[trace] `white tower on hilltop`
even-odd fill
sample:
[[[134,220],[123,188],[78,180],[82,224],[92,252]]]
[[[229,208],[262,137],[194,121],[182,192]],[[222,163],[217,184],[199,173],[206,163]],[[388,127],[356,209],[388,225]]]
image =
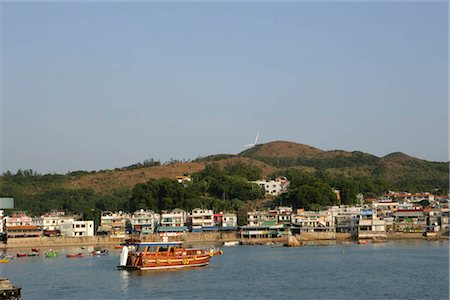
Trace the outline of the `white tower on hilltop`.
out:
[[[244,147],[249,148],[251,148],[257,145],[259,136],[259,132],[257,132],[256,136],[255,141],[254,143],[245,145]]]

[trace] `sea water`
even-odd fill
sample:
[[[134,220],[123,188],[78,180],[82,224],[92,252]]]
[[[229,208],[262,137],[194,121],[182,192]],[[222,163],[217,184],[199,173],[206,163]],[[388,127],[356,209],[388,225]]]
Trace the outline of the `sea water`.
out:
[[[17,258],[6,264],[0,264],[0,277],[7,277],[15,285],[22,286],[22,299],[449,299],[449,241],[420,241],[391,241],[383,244],[351,245],[334,244],[325,246],[311,245],[298,248],[288,248],[272,246],[240,246],[224,248],[224,255],[212,257],[210,266],[183,270],[149,271],[143,272],[117,270],[120,250],[110,249],[110,254],[106,256],[67,259],[64,254],[85,251],[78,248],[59,249],[60,256],[54,258],[38,257]],[[20,250],[9,249],[7,254],[14,255]]]

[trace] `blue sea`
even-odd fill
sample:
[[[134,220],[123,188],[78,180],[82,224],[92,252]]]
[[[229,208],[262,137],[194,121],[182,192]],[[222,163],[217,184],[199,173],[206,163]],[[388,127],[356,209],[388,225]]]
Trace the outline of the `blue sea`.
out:
[[[117,270],[120,250],[111,249],[108,256],[67,259],[65,253],[83,252],[93,251],[92,247],[82,250],[78,248],[59,248],[60,256],[55,258],[37,257],[17,258],[6,264],[0,264],[0,277],[7,277],[15,285],[22,286],[22,299],[205,299],[449,299],[449,241],[419,241],[392,241],[383,244],[351,245],[334,244],[325,246],[315,245],[308,245],[298,248],[289,248],[270,246],[240,246],[224,248],[224,255],[213,257],[209,266],[194,269],[163,271],[150,271],[142,272]],[[9,249],[7,254],[14,255],[25,250]]]

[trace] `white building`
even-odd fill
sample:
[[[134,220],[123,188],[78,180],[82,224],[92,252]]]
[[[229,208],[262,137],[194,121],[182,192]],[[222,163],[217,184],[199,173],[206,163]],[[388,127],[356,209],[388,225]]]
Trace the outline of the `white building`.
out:
[[[61,225],[61,236],[74,237],[93,236],[94,234],[94,221],[74,221],[72,222],[68,222]]]
[[[161,213],[161,217],[160,226],[163,227],[181,227],[185,226],[186,222],[187,214],[184,210],[176,208],[177,209],[175,209],[171,211],[162,211]]]
[[[351,233],[356,235],[358,231],[358,225],[360,216],[360,212],[361,208],[352,206],[340,205],[342,206],[334,206],[327,210],[331,213],[333,222],[334,223],[336,232],[341,233]]]
[[[386,220],[378,218],[375,211],[371,209],[361,209],[360,213],[360,217],[358,227],[358,238],[362,239],[369,238],[386,238]]]
[[[285,177],[282,176],[278,177],[274,180],[260,180],[253,182],[259,185],[265,191],[266,195],[276,196],[287,191],[287,189],[290,183],[288,179]]]
[[[151,210],[145,210],[141,209],[141,210],[134,212],[130,220],[133,232],[135,232],[141,234],[154,233],[160,221],[160,215],[156,213]]]
[[[222,216],[222,229],[226,229],[224,230],[231,229],[236,229],[237,227],[237,215],[233,213],[223,213]]]
[[[192,220],[192,231],[200,229],[204,227],[210,227],[214,226],[214,214],[213,210],[209,210],[197,208],[193,209],[191,214]]]
[[[61,227],[63,224],[72,223],[76,220],[80,220],[80,216],[76,215],[77,216],[68,216],[62,211],[56,211],[54,212],[48,213],[37,218],[33,218],[33,222],[44,231],[44,235],[49,236],[55,235],[59,235],[61,231]]]
[[[297,226],[300,232],[324,232],[335,231],[334,221],[331,211],[318,211],[320,212],[312,211],[306,211],[298,210],[297,213],[292,216],[292,225]]]

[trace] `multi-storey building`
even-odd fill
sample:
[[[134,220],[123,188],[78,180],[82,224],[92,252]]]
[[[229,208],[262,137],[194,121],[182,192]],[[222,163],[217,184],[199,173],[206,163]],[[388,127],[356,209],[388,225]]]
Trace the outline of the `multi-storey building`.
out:
[[[145,210],[141,209],[141,210],[134,212],[130,221],[131,223],[133,233],[144,234],[152,233],[156,232],[156,229],[159,224],[160,219],[160,215],[150,210]]]
[[[112,236],[110,237],[124,238],[127,231],[131,230],[131,226],[130,221],[131,216],[128,214],[121,211],[114,213],[110,211],[104,211],[101,215],[100,225],[98,229],[98,234],[106,234]]]
[[[191,217],[192,227],[192,231],[199,231],[204,230],[217,229],[217,227],[215,227],[214,220],[214,214],[213,210],[210,210],[197,208],[192,210]]]
[[[223,213],[222,215],[222,219],[221,230],[233,230],[237,229],[237,215],[234,213]]]
[[[73,220],[73,221],[64,223],[60,226],[61,234],[62,236],[73,237],[78,237],[93,236],[94,234],[94,221],[77,221]]]
[[[187,217],[187,213],[183,210],[177,208],[170,211],[162,211],[160,219],[160,225],[157,230],[159,233],[167,235],[179,235],[188,230],[186,225]]]
[[[377,217],[375,210],[365,208],[360,210],[360,216],[358,226],[358,238],[362,239],[381,238],[387,238],[386,231],[386,221]]]
[[[276,223],[277,219],[277,211],[275,210],[261,210],[263,211],[253,210],[255,211],[251,211],[247,212],[247,222],[248,226],[261,226],[270,223]]]
[[[425,231],[426,223],[425,216],[422,207],[414,207],[407,209],[398,209],[394,214],[394,230],[398,232],[421,232]]]
[[[37,226],[33,223],[32,218],[23,213],[18,213],[20,214],[15,213],[12,217],[5,217],[5,230],[8,238],[27,237],[37,237],[42,236],[42,230]]]
[[[288,179],[285,177],[282,176],[278,177],[274,180],[258,180],[253,183],[257,184],[265,191],[266,195],[276,196],[286,192],[290,183]]]
[[[296,214],[292,218],[292,224],[295,226],[294,231],[307,232],[331,232],[335,231],[334,222],[330,211],[320,211],[318,212],[314,211],[310,211],[298,210]]]

